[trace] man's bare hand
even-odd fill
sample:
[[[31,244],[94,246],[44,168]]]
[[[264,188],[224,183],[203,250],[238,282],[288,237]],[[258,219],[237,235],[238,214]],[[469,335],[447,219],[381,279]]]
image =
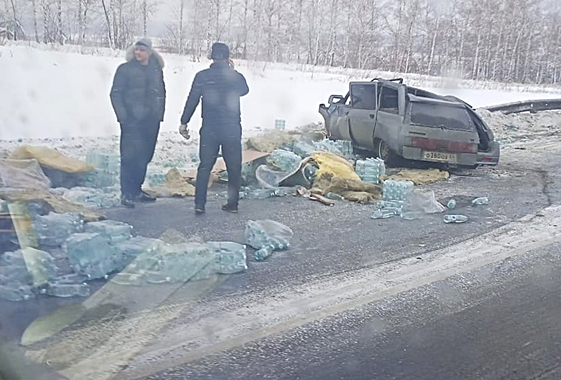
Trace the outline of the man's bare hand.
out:
[[[190,138],[189,130],[188,129],[188,125],[186,124],[181,124],[179,128],[179,132],[183,138],[184,137],[187,140],[191,139]]]

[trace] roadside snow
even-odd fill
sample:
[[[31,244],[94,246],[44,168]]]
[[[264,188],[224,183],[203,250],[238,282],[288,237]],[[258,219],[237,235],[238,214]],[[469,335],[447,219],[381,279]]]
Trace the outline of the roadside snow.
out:
[[[505,147],[515,142],[519,142],[527,140],[550,140],[552,136],[561,134],[561,111],[542,111],[534,114],[528,112],[516,114],[505,114],[501,112],[491,112],[487,110],[481,109],[478,112],[489,126],[495,135],[496,139]]]
[[[91,49],[75,47],[32,46],[8,45],[0,47],[0,113],[0,140],[27,138],[81,138],[85,136],[109,136],[118,134],[119,130],[109,99],[109,93],[114,73],[118,65],[123,62],[122,53],[104,49]],[[326,102],[330,94],[346,94],[349,81],[381,76],[389,77],[395,74],[333,68],[318,68],[302,65],[286,65],[239,61],[237,65],[239,71],[246,75],[251,90],[249,95],[242,99],[242,121],[246,137],[262,129],[272,129],[275,119],[285,119],[289,128],[322,120],[317,110],[319,103]],[[505,87],[507,85],[410,75],[404,76],[409,83],[425,87],[439,93],[459,96],[476,107],[525,99],[554,97],[559,90],[529,86]],[[209,62],[192,62],[188,56],[164,55],[166,61],[165,76],[168,92],[167,112],[161,131],[176,131],[182,109],[193,78],[197,71],[208,67]],[[193,131],[197,131],[200,125],[200,110],[198,110],[190,126]],[[506,89],[526,90],[531,92],[506,92]],[[172,136],[178,142],[180,137]]]

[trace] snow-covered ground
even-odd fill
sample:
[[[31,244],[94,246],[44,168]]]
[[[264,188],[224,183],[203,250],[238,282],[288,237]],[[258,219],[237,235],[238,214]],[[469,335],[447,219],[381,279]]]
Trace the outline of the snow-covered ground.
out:
[[[109,99],[109,93],[114,73],[118,65],[124,61],[122,52],[107,49],[34,45],[9,44],[0,48],[0,151],[10,149],[23,142],[50,146],[76,157],[84,157],[89,150],[118,151],[118,126]],[[528,99],[561,97],[561,88],[553,88],[438,78],[410,74],[404,75],[371,71],[349,70],[338,68],[321,68],[303,65],[290,65],[237,61],[237,69],[247,77],[251,93],[242,99],[242,115],[245,137],[273,127],[275,119],[286,119],[289,129],[322,120],[317,110],[319,103],[326,102],[329,94],[346,94],[349,81],[377,77],[403,76],[408,83],[440,93],[458,96],[476,107]],[[186,142],[176,132],[183,106],[193,78],[196,72],[208,66],[209,62],[194,62],[188,57],[164,54],[166,62],[165,77],[168,93],[167,111],[157,149],[154,163],[176,159],[197,151],[196,132],[193,141]],[[509,135],[531,134],[533,129],[561,128],[561,114],[553,113],[551,117],[541,117],[518,115],[505,119],[498,115],[484,114],[500,141],[508,142]],[[200,126],[200,109],[189,126],[195,132]]]
[[[100,49],[89,54],[15,45],[0,46],[0,140],[23,138],[105,136],[118,134],[118,126],[109,99],[109,93],[114,73],[118,65],[123,62],[122,53]],[[243,125],[247,135],[258,129],[273,128],[275,119],[285,119],[289,128],[321,120],[317,110],[319,103],[325,102],[330,94],[342,94],[346,92],[349,80],[358,80],[380,75],[388,77],[394,74],[337,69],[317,68],[300,65],[279,65],[251,62],[237,62],[238,69],[247,77],[251,92],[242,101]],[[443,94],[452,94],[462,98],[476,107],[524,99],[560,96],[561,90],[530,86],[522,87],[529,92],[507,92],[504,85],[484,83],[409,75],[405,78],[412,84],[423,86]],[[175,131],[193,78],[196,72],[208,66],[209,62],[192,63],[190,58],[176,55],[163,55],[166,61],[165,76],[168,92],[167,111],[162,131]],[[199,110],[192,124],[192,129],[198,129],[200,123]],[[66,50],[77,50],[75,46]]]

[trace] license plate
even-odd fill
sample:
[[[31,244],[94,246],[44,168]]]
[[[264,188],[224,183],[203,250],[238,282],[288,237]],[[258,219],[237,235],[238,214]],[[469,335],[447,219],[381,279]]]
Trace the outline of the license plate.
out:
[[[425,151],[424,153],[423,151],[423,158],[427,160],[439,161],[448,162],[456,162],[457,160],[457,155],[455,154],[436,152]]]

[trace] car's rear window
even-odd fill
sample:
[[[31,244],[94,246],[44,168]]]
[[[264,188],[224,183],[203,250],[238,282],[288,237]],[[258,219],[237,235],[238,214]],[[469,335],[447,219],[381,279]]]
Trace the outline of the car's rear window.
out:
[[[474,125],[466,110],[462,108],[446,106],[438,104],[411,102],[411,124],[432,127],[440,127],[448,129],[470,130],[474,130]]]

